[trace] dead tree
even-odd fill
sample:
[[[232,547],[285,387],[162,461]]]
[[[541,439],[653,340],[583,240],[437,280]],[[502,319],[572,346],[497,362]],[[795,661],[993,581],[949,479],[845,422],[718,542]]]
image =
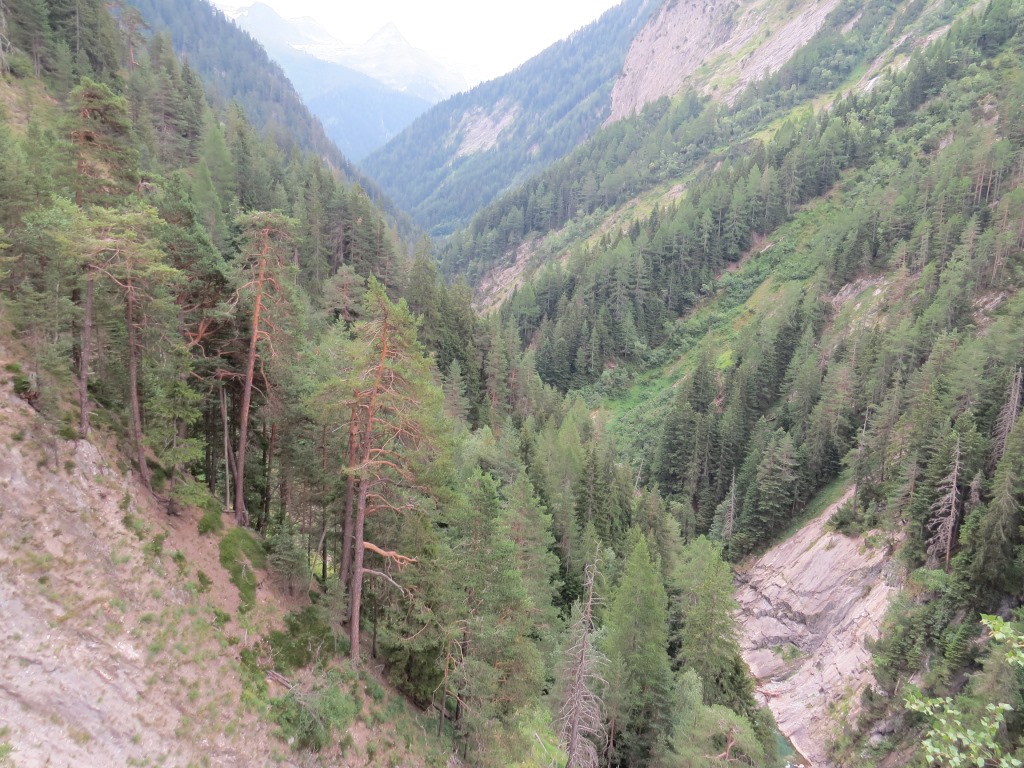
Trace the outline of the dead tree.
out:
[[[598,672],[606,660],[594,644],[594,630],[593,609],[595,601],[594,588],[597,562],[586,567],[584,585],[586,592],[585,602],[574,611],[574,619],[569,635],[572,641],[565,670],[566,687],[558,722],[560,743],[568,757],[566,768],[596,768],[599,764],[599,751],[607,740],[603,702],[599,691],[608,685]]]
[[[944,568],[948,571],[953,547],[955,543],[958,529],[960,508],[960,496],[959,485],[961,470],[961,449],[959,433],[957,434],[947,475],[939,483],[940,496],[931,507],[932,518],[927,527],[933,532],[928,543],[929,556],[936,560],[940,555],[944,555]]]

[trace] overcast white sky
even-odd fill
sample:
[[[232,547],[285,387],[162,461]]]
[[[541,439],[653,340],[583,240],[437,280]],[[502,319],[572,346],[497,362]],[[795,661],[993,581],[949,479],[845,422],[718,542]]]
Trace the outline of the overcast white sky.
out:
[[[594,20],[620,0],[517,0],[513,2],[486,0],[262,0],[285,18],[313,17],[333,34],[347,44],[361,44],[389,22],[394,22],[408,42],[456,66],[474,79],[489,79],[505,73],[570,33]],[[212,0],[214,5],[229,10],[251,5],[254,0]]]

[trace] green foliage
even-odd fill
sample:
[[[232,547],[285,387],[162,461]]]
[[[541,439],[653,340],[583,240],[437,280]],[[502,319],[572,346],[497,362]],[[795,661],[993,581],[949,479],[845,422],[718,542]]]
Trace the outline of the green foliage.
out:
[[[148,534],[148,527],[145,521],[130,512],[125,512],[121,521],[123,526],[137,537],[141,541],[145,539]]]
[[[270,565],[276,577],[280,578],[287,587],[289,594],[294,594],[295,588],[303,588],[310,583],[310,568],[305,543],[296,524],[288,519],[279,524],[272,524],[267,532],[266,547]]]
[[[18,370],[11,379],[13,392],[18,396],[23,398],[27,396],[31,393],[33,387],[30,378]]]
[[[703,701],[709,705],[722,704],[741,711],[750,690],[729,690],[736,681],[732,679],[732,671],[739,657],[739,649],[733,617],[735,606],[732,596],[732,572],[717,546],[701,536],[682,549],[672,582],[673,597],[671,613],[676,664],[693,670],[703,682]]]
[[[153,536],[143,547],[143,551],[146,557],[155,560],[159,560],[163,554],[163,545],[168,535],[167,532],[162,532]]]
[[[305,151],[325,159],[332,167],[340,169],[349,182],[360,187],[389,208],[392,216],[401,216],[372,181],[353,166],[327,137],[320,122],[313,117],[279,66],[271,60],[262,47],[215,8],[198,0],[189,0],[185,3],[162,0],[135,0],[131,3],[139,10],[152,28],[169,30],[173,49],[188,59],[189,66],[207,82],[218,84],[207,96],[221,109],[231,102],[238,103],[252,122],[263,131],[277,138],[284,153],[296,144]]]
[[[280,737],[288,741],[295,751],[305,751],[320,752],[327,748],[338,735],[345,732],[355,716],[357,710],[354,699],[342,686],[337,674],[329,674],[326,680],[307,692],[294,687],[284,696],[271,700],[271,715],[280,728]]]
[[[1018,768],[1024,764],[1021,760],[1005,754],[997,740],[997,735],[1004,726],[1005,713],[1013,708],[1006,704],[988,704],[986,708],[988,714],[980,719],[976,726],[966,726],[962,724],[963,715],[953,704],[951,698],[935,699],[924,699],[917,692],[911,691],[906,695],[906,705],[909,710],[920,713],[933,722],[933,727],[922,743],[928,764],[959,768],[993,766],[997,768]]]
[[[629,536],[630,550],[619,585],[614,594],[605,620],[606,636],[604,649],[609,661],[608,675],[609,687],[606,703],[617,734],[612,746],[620,764],[635,764],[647,761],[662,750],[671,732],[671,704],[673,684],[668,653],[668,635],[667,596],[646,541],[636,528]]]
[[[271,632],[267,637],[275,669],[284,674],[305,668],[313,664],[319,665],[326,662],[334,655],[346,653],[348,649],[348,643],[345,636],[336,636],[327,622],[322,609],[315,604],[285,616],[285,629]]]
[[[221,565],[228,571],[232,582],[238,588],[240,597],[240,612],[245,613],[254,606],[258,580],[257,569],[265,569],[267,564],[266,552],[262,543],[248,530],[239,527],[232,529],[221,538],[219,545],[219,557]]]
[[[176,484],[174,493],[179,504],[185,507],[198,507],[202,512],[197,524],[199,534],[218,533],[223,530],[222,507],[219,501],[212,496],[201,484],[187,480]]]

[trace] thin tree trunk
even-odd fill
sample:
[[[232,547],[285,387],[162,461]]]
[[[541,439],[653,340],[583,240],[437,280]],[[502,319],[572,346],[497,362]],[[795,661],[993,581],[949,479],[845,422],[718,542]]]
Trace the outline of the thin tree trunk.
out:
[[[208,489],[212,495],[216,493],[216,467],[213,447],[215,438],[212,412],[207,402],[203,407],[204,430],[204,473]]]
[[[223,433],[224,464],[225,484],[224,490],[225,500],[225,510],[232,508],[231,493],[232,477],[231,468],[232,454],[230,443],[229,422],[227,408],[227,395],[225,387],[223,385],[220,390],[220,399]]]
[[[88,439],[90,428],[88,389],[92,329],[93,312],[94,281],[87,277],[85,284],[85,289],[79,361],[79,377],[78,388],[80,411],[80,431],[82,439]]]
[[[244,500],[244,486],[245,464],[248,434],[248,423],[251,401],[259,332],[266,264],[266,259],[261,257],[258,271],[245,379],[243,385],[242,400],[239,418],[239,437],[236,455],[234,511],[238,525],[248,525],[248,515]]]
[[[258,529],[262,531],[269,525],[270,519],[270,512],[272,493],[271,479],[272,475],[274,451],[277,433],[277,424],[272,424],[265,464],[266,479],[263,500],[263,508],[260,523]]]
[[[363,546],[368,487],[369,483],[361,482],[355,511],[354,532],[354,547],[350,594],[350,642],[351,646],[350,657],[358,663],[360,651],[360,643],[359,628],[361,608],[364,555],[365,551]],[[369,451],[368,446],[363,452],[367,460]],[[372,408],[367,422],[372,424]]]
[[[373,608],[372,624],[373,626],[372,634],[371,657],[375,659],[377,658],[378,619],[379,609],[378,602],[375,596],[375,592],[371,593]]]
[[[283,474],[280,479],[279,486],[279,520],[282,525],[286,518],[289,498],[289,487],[287,475]]]
[[[329,506],[327,502],[328,490],[326,479],[327,475],[327,428],[325,424],[322,429],[321,446],[321,485],[322,533],[319,545],[319,553],[321,557],[321,580],[326,586],[327,574],[327,536],[329,525]]]
[[[138,463],[140,476],[144,485],[147,489],[151,489],[151,480],[144,447],[142,431],[141,413],[138,384],[138,366],[140,354],[138,335],[135,319],[135,300],[129,287],[126,303],[127,326],[128,336],[128,354],[131,422],[131,432]]]
[[[356,481],[355,473],[359,447],[359,413],[358,404],[354,404],[352,410],[350,421],[349,436],[348,473],[344,514],[342,542],[342,552],[340,578],[342,582],[347,584],[350,580],[353,549],[354,505]]]
[[[361,478],[355,512],[353,566],[350,594],[350,626],[351,658],[358,663],[359,657],[359,630],[361,607],[364,553],[364,534],[369,484],[366,478]],[[370,392],[366,408],[366,416],[361,443],[361,465],[364,469],[368,467],[371,457],[372,443],[377,395],[380,390],[385,365],[389,352],[389,327],[385,319],[381,333],[382,345],[376,373],[376,379]]]

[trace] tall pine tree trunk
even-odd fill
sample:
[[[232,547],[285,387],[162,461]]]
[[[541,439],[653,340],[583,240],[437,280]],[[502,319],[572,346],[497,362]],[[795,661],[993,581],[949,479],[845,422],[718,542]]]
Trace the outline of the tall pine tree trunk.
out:
[[[141,353],[135,316],[136,312],[136,301],[133,290],[130,285],[126,297],[126,313],[128,340],[128,359],[129,387],[131,422],[131,435],[139,466],[140,476],[144,485],[147,489],[151,488],[151,479],[144,448],[138,380],[138,369]]]
[[[263,286],[265,278],[266,258],[260,258],[257,278],[246,371],[243,385],[242,400],[239,417],[239,433],[238,448],[236,454],[234,511],[237,523],[244,526],[248,524],[248,513],[245,506],[244,495],[245,464],[248,435],[248,424],[252,393],[258,340],[260,332],[260,317],[262,308]]]
[[[85,284],[85,294],[83,304],[83,313],[79,362],[79,373],[78,390],[80,410],[80,431],[82,439],[87,439],[90,431],[90,418],[89,413],[88,390],[93,314],[94,281],[87,277]]]
[[[354,547],[350,594],[350,625],[351,659],[358,661],[360,652],[359,635],[362,592],[363,568],[365,551],[364,542],[365,522],[370,482],[364,476],[360,480],[354,520],[353,543]],[[381,332],[381,353],[377,364],[374,384],[368,394],[365,419],[360,444],[361,465],[365,470],[369,465],[372,455],[372,441],[377,397],[381,388],[385,366],[389,353],[389,331],[388,322],[385,318]]]
[[[224,472],[225,480],[224,493],[225,503],[224,501],[225,511],[232,508],[231,492],[232,482],[232,452],[230,442],[229,420],[228,413],[226,388],[222,385],[220,389],[220,406],[222,421],[222,426],[224,461]]]
[[[355,471],[359,448],[359,405],[354,403],[350,419],[349,438],[348,472],[344,513],[342,543],[342,553],[340,579],[344,585],[350,582],[353,548],[354,506],[356,482]],[[354,393],[354,398],[358,400],[358,393]]]

